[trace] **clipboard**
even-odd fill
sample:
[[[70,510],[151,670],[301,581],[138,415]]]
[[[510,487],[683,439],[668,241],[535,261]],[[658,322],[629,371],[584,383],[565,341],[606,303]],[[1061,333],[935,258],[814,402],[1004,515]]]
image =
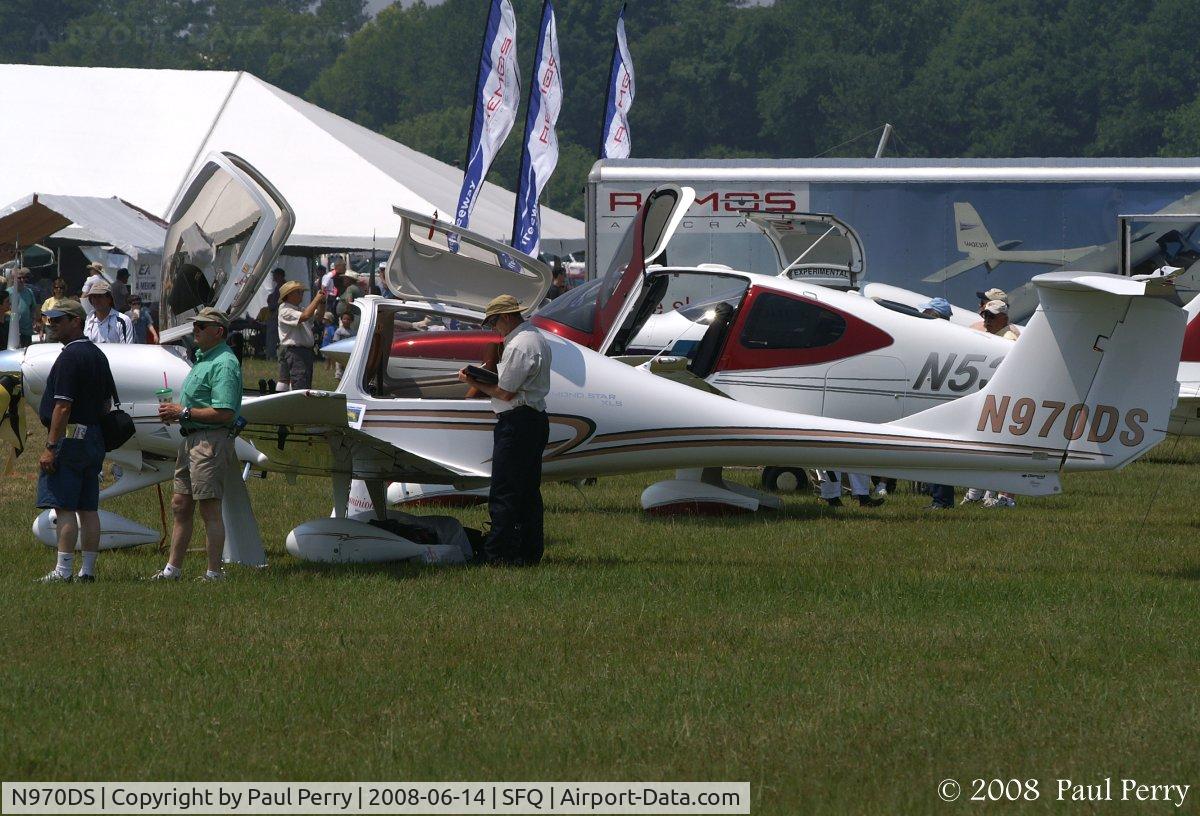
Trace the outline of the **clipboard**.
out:
[[[498,384],[498,374],[495,372],[477,365],[470,364],[466,366],[466,373],[472,378],[482,383],[492,385]]]

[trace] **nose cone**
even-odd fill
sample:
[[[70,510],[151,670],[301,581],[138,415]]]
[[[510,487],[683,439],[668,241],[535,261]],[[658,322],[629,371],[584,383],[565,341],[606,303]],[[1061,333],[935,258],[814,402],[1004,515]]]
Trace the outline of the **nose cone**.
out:
[[[25,356],[19,368],[23,374],[23,380],[26,393],[31,400],[39,399],[44,390],[51,369],[63,347],[58,343],[41,343],[32,345],[20,352]]]
[[[346,364],[353,352],[358,338],[350,337],[324,346],[321,350],[323,354],[336,362]]]

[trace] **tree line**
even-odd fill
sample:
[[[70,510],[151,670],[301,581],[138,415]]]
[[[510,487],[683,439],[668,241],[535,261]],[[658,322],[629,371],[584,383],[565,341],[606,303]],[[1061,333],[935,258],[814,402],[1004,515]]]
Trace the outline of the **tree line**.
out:
[[[889,155],[916,157],[1188,156],[1200,147],[1200,60],[1180,37],[1194,19],[1195,5],[1187,0],[916,0],[892,4],[874,0],[778,0],[770,5],[746,5],[738,0],[632,0],[625,21],[638,85],[631,120],[633,156],[671,158],[869,156],[884,120],[897,128]],[[448,0],[437,5],[390,6],[369,21],[362,0],[8,0],[0,6],[0,44],[11,61],[62,65],[243,70],[443,161],[462,163],[471,115],[470,103],[487,4],[484,0]],[[597,149],[619,0],[559,0],[556,7],[565,97],[559,124],[560,163],[542,201],[555,208],[582,217],[582,189]],[[518,55],[528,94],[541,0],[513,0],[518,18]],[[524,109],[488,179],[515,189]]]

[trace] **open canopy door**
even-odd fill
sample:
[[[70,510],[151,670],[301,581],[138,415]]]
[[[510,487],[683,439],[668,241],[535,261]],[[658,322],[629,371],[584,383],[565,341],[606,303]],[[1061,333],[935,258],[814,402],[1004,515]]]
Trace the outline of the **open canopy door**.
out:
[[[247,162],[231,153],[212,153],[192,179],[170,215],[163,255],[160,310],[163,341],[174,340],[189,331],[191,319],[204,307],[212,306],[235,318],[245,309],[287,240],[295,223],[295,214],[277,190]]]
[[[394,211],[401,217],[400,231],[387,264],[386,281],[389,289],[399,298],[458,306],[482,313],[491,300],[500,294],[509,294],[517,299],[524,314],[528,315],[541,304],[552,283],[552,274],[549,266],[504,244],[417,212],[395,207]]]
[[[842,289],[855,288],[864,270],[865,260],[861,241],[853,228],[833,215],[820,213],[807,213],[783,215],[747,212],[747,219],[756,225],[772,242],[780,263],[781,275],[794,279]]]

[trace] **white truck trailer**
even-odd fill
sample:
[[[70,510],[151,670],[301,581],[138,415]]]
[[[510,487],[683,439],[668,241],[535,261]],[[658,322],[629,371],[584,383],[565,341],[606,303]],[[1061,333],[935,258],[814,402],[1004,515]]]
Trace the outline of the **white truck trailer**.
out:
[[[622,235],[646,193],[664,182],[694,186],[698,198],[667,253],[670,265],[722,263],[745,271],[778,272],[779,259],[771,242],[746,218],[746,211],[783,214],[829,213],[848,223],[863,240],[863,281],[887,283],[973,307],[976,293],[995,286],[1012,292],[1014,316],[1022,320],[1037,305],[1023,287],[1034,275],[1060,267],[1119,272],[1119,216],[1176,214],[1191,216],[1174,222],[1160,218],[1133,226],[1132,270],[1139,273],[1164,264],[1189,267],[1200,257],[1200,229],[1193,233],[1200,206],[1200,159],[1052,159],[601,160],[592,167],[586,191],[588,277],[604,274]],[[680,291],[670,296],[682,304],[706,294]]]

